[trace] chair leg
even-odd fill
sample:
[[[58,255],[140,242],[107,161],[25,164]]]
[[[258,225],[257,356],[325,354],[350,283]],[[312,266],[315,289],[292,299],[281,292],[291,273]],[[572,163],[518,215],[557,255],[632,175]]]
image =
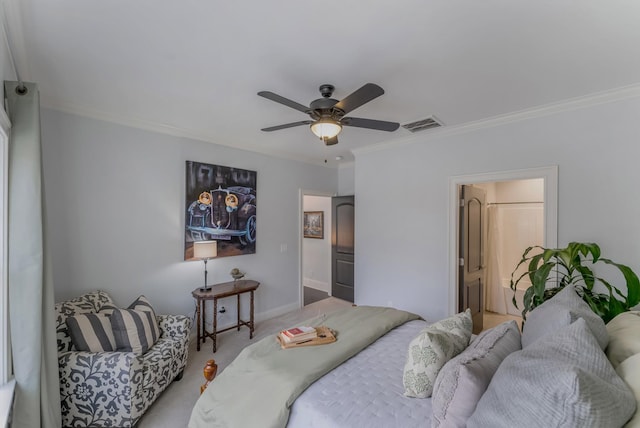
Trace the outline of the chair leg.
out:
[[[175,381],[179,381],[183,378],[184,372],[184,368],[182,369],[174,379]]]

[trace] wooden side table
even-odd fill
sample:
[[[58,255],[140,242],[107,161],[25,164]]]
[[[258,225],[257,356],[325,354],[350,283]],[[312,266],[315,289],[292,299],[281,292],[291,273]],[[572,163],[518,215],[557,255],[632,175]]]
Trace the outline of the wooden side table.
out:
[[[250,339],[253,339],[254,327],[254,291],[259,287],[259,282],[252,280],[239,280],[212,285],[210,290],[204,291],[199,288],[192,291],[192,296],[197,300],[197,351],[200,350],[201,340],[203,344],[208,336],[213,340],[213,352],[217,352],[217,342],[216,335],[235,328],[239,331],[241,326],[247,326],[250,331]],[[219,331],[217,329],[217,325],[218,299],[232,296],[237,296],[237,324]],[[250,293],[250,317],[249,321],[243,321],[240,317],[240,295],[244,293]],[[205,318],[205,304],[207,300],[213,300],[213,331],[209,333],[206,329]]]

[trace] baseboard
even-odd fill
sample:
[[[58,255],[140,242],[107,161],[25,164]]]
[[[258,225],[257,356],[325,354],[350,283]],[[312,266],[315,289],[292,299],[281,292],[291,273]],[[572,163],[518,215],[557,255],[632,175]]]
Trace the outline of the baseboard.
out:
[[[315,289],[319,291],[330,293],[330,288],[329,283],[308,278],[303,278],[303,286]]]

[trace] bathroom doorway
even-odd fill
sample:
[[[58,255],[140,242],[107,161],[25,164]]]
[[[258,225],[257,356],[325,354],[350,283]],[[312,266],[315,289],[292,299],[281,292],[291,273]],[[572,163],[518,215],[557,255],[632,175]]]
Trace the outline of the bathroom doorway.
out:
[[[515,294],[509,286],[512,273],[518,264],[525,249],[532,246],[544,246],[544,179],[534,179],[479,183],[473,185],[484,189],[486,193],[485,222],[483,226],[485,231],[485,264],[486,268],[485,279],[484,310],[483,319],[486,329],[513,318],[521,326],[522,299],[525,291],[530,285],[527,279],[521,281]],[[526,271],[523,266],[518,270],[517,275]],[[514,295],[517,304],[513,303]]]
[[[507,320],[514,319],[521,325],[522,296],[528,285],[523,283],[515,293],[518,308],[512,302],[514,294],[509,285],[512,273],[526,248],[535,245],[551,247],[557,246],[557,167],[461,177],[456,177],[450,180],[452,193],[455,199],[454,203],[459,204],[462,186],[474,187],[482,190],[486,196],[482,212],[482,257],[484,272],[482,292],[483,329],[487,329]],[[461,229],[460,220],[456,210],[450,229],[452,250],[450,254],[451,280],[451,298],[456,306],[452,312],[461,310],[458,285],[460,266],[466,263],[459,256]]]

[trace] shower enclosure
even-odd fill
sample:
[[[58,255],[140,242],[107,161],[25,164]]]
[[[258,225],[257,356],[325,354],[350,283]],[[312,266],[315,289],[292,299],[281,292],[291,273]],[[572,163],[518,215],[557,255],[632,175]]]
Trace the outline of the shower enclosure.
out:
[[[519,309],[512,303],[513,293],[509,285],[512,273],[526,248],[532,246],[542,246],[544,242],[544,195],[542,179],[488,183],[481,185],[487,190],[487,222],[486,227],[487,235],[487,275],[485,297],[485,310],[501,314],[521,315],[522,306],[522,296],[530,284],[526,281],[520,282],[516,295]]]

